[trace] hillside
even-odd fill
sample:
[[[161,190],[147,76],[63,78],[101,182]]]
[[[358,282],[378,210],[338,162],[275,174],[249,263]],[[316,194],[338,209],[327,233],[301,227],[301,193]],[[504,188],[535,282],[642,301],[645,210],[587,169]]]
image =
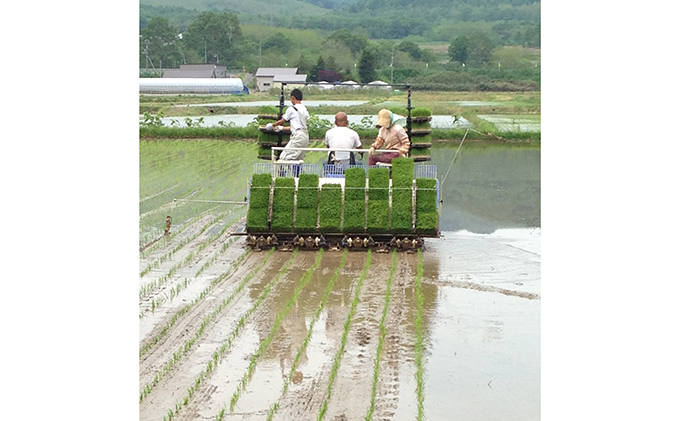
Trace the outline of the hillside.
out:
[[[246,1],[238,0],[141,0],[139,6],[166,6],[181,7],[187,9],[194,9],[199,12],[208,10],[216,12],[228,11],[232,11],[238,14],[265,15],[272,13],[275,15],[280,15],[290,13],[290,10],[297,10],[299,14],[313,16],[327,14],[329,10],[319,6],[306,2],[295,0],[250,0]]]

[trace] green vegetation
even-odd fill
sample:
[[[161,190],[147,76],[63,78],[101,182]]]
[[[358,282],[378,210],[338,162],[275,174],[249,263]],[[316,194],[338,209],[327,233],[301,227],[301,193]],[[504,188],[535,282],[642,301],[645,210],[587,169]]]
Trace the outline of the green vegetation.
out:
[[[388,168],[370,168],[368,172],[369,185],[368,196],[367,231],[371,233],[384,233],[389,231],[390,224],[389,194],[389,190],[390,172]]]
[[[295,178],[276,177],[272,205],[272,215],[271,228],[273,232],[291,232],[293,227],[294,196],[295,190]]]
[[[308,232],[316,230],[319,205],[319,176],[315,174],[300,174],[299,179],[297,193],[295,231],[300,232]]]
[[[366,174],[364,168],[348,168],[345,172],[344,220],[343,221],[343,232],[352,233],[357,233],[364,232],[366,220],[365,187],[366,183]]]
[[[421,234],[435,234],[438,226],[438,208],[436,186],[436,180],[427,178],[416,178],[416,233]]]
[[[270,174],[253,174],[251,186],[249,203],[250,205],[247,218],[247,226],[253,231],[259,231],[263,232],[268,230],[269,198],[270,200],[270,187],[272,182],[272,178]]]
[[[410,158],[397,158],[392,161],[392,180],[393,184],[392,189],[392,202],[391,231],[394,233],[411,233],[413,224],[412,217],[413,210],[412,201],[412,189],[414,174],[414,161]]]
[[[319,223],[320,231],[326,233],[337,233],[341,232],[342,206],[342,186],[339,184],[324,184],[321,189],[320,197],[319,218]]]

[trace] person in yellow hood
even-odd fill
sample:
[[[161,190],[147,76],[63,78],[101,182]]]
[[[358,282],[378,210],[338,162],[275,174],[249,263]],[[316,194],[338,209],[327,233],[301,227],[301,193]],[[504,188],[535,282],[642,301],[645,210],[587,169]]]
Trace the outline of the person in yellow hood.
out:
[[[379,129],[378,136],[369,149],[369,166],[375,165],[378,162],[391,163],[392,159],[399,157],[406,157],[410,149],[410,141],[405,129],[399,124],[395,122],[398,117],[390,111],[386,109],[381,109],[378,114],[377,126]],[[376,149],[383,149],[394,150],[394,152],[375,154]]]

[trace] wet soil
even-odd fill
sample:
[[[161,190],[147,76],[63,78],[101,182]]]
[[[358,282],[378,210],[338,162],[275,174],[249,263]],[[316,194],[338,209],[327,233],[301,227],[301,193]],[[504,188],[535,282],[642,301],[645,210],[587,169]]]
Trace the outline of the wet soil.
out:
[[[380,325],[393,255],[372,253],[367,275],[359,287],[360,277],[368,256],[361,252],[350,252],[326,297],[327,287],[341,261],[342,251],[323,251],[319,266],[306,281],[307,270],[314,265],[317,252],[247,252],[242,240],[225,234],[200,250],[204,236],[199,236],[140,279],[140,288],[176,268],[171,277],[140,299],[140,420],[178,419],[183,420],[212,419],[265,420],[272,407],[274,420],[316,420],[326,401],[325,420],[363,420],[372,402],[375,360],[381,335]],[[423,253],[424,271],[422,280],[424,355],[424,413],[427,420],[540,420],[540,228],[498,229],[489,235],[463,231],[443,233],[443,239],[427,239]],[[391,290],[376,384],[374,420],[412,420],[417,418],[416,371],[415,352],[417,301],[415,293],[418,254],[399,253]],[[160,245],[140,259],[140,272],[176,247],[179,238]],[[188,285],[177,295],[149,311],[148,302],[184,282]],[[334,361],[338,372],[328,390]],[[355,313],[349,310],[358,291]],[[245,386],[239,394],[234,394],[245,377]],[[197,276],[198,269],[209,261],[213,261]],[[243,377],[253,363],[252,376]],[[183,265],[191,250],[196,255]],[[344,352],[338,353],[346,333]],[[186,229],[185,237],[191,238],[192,228]],[[222,252],[222,244],[234,241]],[[232,411],[230,405],[235,395],[237,399]]]

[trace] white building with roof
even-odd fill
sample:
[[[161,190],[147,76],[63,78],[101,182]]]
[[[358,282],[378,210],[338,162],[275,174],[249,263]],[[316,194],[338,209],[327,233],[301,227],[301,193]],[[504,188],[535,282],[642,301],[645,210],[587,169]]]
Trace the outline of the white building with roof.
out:
[[[299,83],[303,76],[304,78],[303,82],[306,81],[306,75],[297,75],[298,68],[265,68],[263,67],[258,69],[255,75],[257,82],[257,87],[259,91],[266,91],[274,87],[275,82],[278,82],[279,88],[281,82],[288,83]]]

